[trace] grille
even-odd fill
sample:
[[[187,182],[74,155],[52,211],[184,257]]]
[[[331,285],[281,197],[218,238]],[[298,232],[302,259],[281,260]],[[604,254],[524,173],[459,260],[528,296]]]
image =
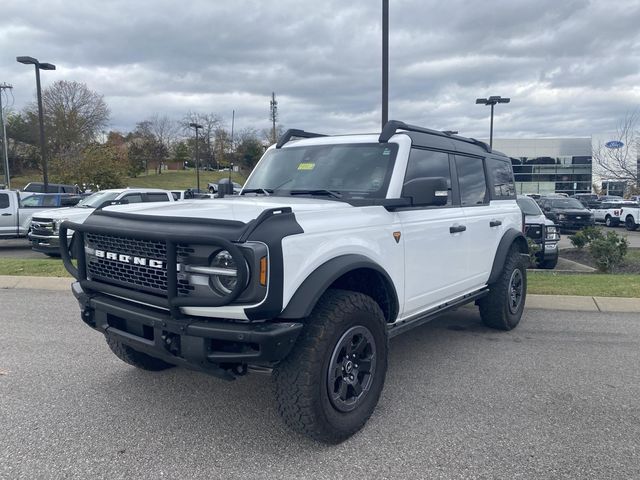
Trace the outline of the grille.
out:
[[[135,239],[128,237],[87,233],[85,233],[85,243],[92,248],[124,255],[129,255],[162,262],[162,268],[154,268],[147,266],[121,262],[116,260],[91,256],[87,256],[87,272],[91,279],[121,284],[124,283],[134,288],[157,294],[167,295],[166,246],[164,242]],[[178,284],[178,295],[188,295],[194,288],[182,279]],[[177,249],[178,258],[187,256],[194,251],[186,245],[178,244]]]
[[[52,219],[38,218],[32,218],[31,226],[33,233],[39,235],[50,236],[54,235],[53,221]]]

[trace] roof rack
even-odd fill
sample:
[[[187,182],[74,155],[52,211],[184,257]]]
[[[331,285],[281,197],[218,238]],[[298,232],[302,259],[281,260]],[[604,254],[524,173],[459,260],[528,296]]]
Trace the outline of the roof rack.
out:
[[[385,124],[379,137],[379,143],[386,143],[398,130],[402,130],[423,133],[443,137],[451,138],[480,146],[482,148],[489,153],[492,151],[490,146],[483,142],[472,138],[463,137],[455,135],[448,131],[444,132],[407,124],[403,122],[395,120],[390,120]]]
[[[276,148],[279,149],[285,144],[293,137],[306,138],[324,137],[328,135],[318,133],[306,132],[302,130],[296,129],[289,129],[281,136],[276,145]]]

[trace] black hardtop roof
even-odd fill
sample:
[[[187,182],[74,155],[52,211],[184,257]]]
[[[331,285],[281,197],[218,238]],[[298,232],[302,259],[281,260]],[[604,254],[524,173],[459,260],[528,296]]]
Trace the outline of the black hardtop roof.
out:
[[[502,157],[501,160],[509,160],[507,156],[501,152],[493,150],[490,146],[483,142],[478,140],[457,135],[447,132],[438,131],[404,123],[396,120],[390,120],[383,128],[378,140],[381,143],[387,143],[391,137],[397,133],[405,133],[410,137],[414,145],[427,148],[432,148],[459,152],[473,155],[484,156],[488,153],[495,157]],[[307,138],[324,137],[328,135],[304,131],[297,129],[290,129],[285,132],[276,144],[276,148],[280,148],[290,140],[295,137],[300,138]]]

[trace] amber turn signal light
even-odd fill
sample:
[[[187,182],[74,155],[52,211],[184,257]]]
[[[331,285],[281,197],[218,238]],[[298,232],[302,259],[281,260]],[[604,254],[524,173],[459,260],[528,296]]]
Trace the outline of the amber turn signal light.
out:
[[[262,257],[260,260],[260,274],[259,279],[260,285],[265,286],[266,286],[267,280],[267,257]]]

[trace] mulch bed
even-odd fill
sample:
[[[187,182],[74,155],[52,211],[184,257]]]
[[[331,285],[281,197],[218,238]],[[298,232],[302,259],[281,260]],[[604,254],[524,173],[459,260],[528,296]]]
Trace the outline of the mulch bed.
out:
[[[570,260],[595,268],[597,267],[589,252],[588,247],[581,249],[564,249],[560,250],[560,257]],[[640,262],[624,259],[622,264],[611,273],[630,274],[640,274]],[[628,249],[631,250],[638,250],[636,249]]]

